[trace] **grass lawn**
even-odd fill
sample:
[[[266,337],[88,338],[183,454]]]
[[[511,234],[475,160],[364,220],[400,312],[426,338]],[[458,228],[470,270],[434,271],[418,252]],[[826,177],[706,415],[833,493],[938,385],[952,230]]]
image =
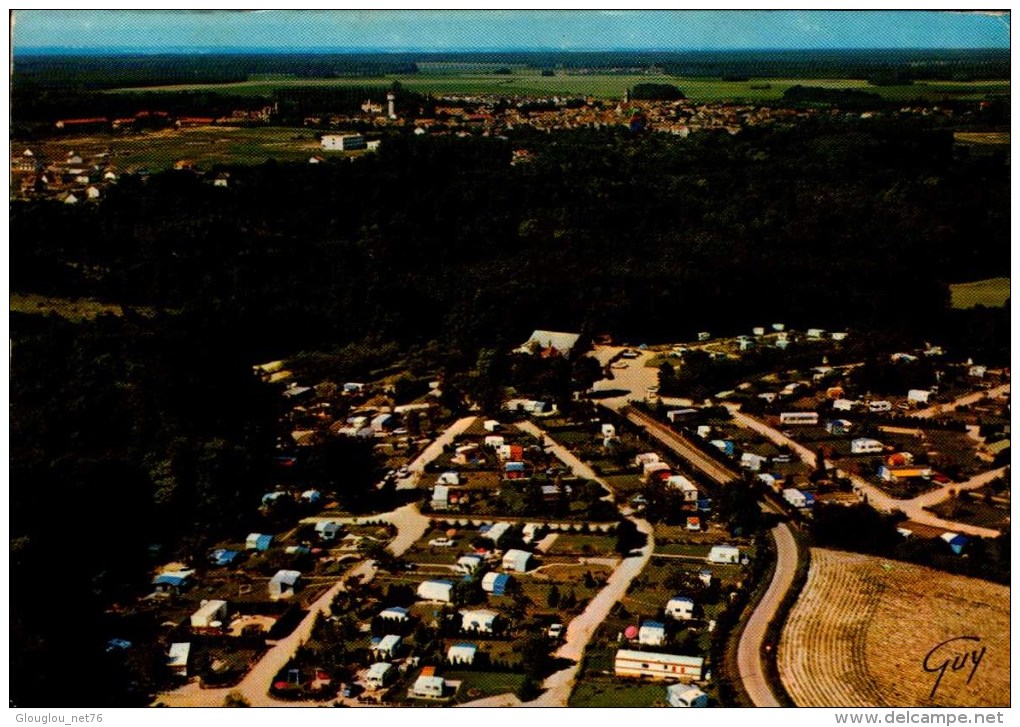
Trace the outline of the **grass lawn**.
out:
[[[989,307],[1002,307],[1010,297],[1010,277],[1000,277],[977,281],[950,285],[951,301],[951,308],[962,309],[972,308],[978,305],[983,305]]]
[[[618,681],[607,678],[584,678],[577,684],[568,701],[569,707],[641,707],[666,706],[665,697],[666,683],[644,683],[637,681]]]
[[[571,534],[561,534],[556,537],[546,555],[616,556],[614,537],[595,535]]]
[[[443,673],[443,678],[454,681],[462,681],[455,698],[458,703],[510,692],[515,692],[519,689],[525,678],[523,674],[507,672],[481,671],[448,671]]]

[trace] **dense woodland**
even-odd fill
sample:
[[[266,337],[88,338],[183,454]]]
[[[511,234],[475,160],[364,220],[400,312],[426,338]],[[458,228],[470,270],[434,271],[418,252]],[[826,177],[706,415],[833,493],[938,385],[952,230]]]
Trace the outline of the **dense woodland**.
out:
[[[1009,167],[1000,155],[969,156],[954,148],[952,133],[922,123],[813,121],[791,129],[749,129],[738,135],[699,134],[687,139],[614,130],[515,134],[510,139],[386,137],[379,153],[316,165],[276,163],[229,170],[230,188],[219,188],[190,171],[124,178],[98,204],[71,206],[49,201],[11,202],[11,290],[121,302],[127,313],[75,324],[52,317],[12,315],[11,470],[12,693],[19,704],[128,704],[146,689],[104,656],[103,610],[147,583],[148,545],[161,542],[169,553],[196,549],[222,533],[244,533],[251,504],[268,482],[280,393],[252,380],[250,364],[278,357],[335,355],[353,376],[372,351],[428,359],[491,389],[521,377],[499,354],[537,328],[604,333],[650,342],[691,338],[698,329],[724,333],[774,321],[932,341],[959,352],[980,345],[988,364],[1008,362],[1008,312],[947,310],[947,282],[1009,274]],[[330,471],[329,457],[361,462],[357,482],[369,481],[372,463],[358,452],[322,452],[321,472]],[[566,369],[549,375],[549,389],[587,372]],[[531,149],[534,161],[511,166],[515,148]]]

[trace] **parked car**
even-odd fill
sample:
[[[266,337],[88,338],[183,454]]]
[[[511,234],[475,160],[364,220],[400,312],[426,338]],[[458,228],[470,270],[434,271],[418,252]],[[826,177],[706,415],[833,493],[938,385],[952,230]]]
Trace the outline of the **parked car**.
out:
[[[555,623],[550,625],[547,631],[548,638],[558,641],[563,637],[564,627],[562,623]]]

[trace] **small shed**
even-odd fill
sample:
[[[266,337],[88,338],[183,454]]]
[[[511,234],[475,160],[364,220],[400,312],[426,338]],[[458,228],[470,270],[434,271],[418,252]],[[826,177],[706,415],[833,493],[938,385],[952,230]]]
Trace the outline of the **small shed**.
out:
[[[652,621],[646,621],[640,627],[638,634],[638,642],[643,645],[654,646],[659,646],[665,643],[666,637],[666,631],[663,623]]]
[[[274,600],[288,598],[292,597],[297,589],[300,585],[301,572],[294,570],[279,570],[269,582],[268,586],[270,598]]]
[[[246,539],[246,550],[252,550],[265,551],[269,549],[273,539],[272,535],[256,533],[250,533]]]
[[[447,652],[447,661],[452,665],[460,664],[465,665],[469,665],[473,663],[477,650],[477,646],[464,642],[452,645]]]
[[[708,561],[712,563],[721,564],[738,564],[740,561],[740,552],[738,547],[729,545],[717,545],[712,547],[708,556]]]
[[[674,684],[666,687],[666,700],[670,707],[691,708],[703,708],[708,706],[709,699],[707,694],[694,685]]]
[[[203,602],[200,608],[191,615],[190,620],[190,626],[194,630],[219,629],[226,620],[228,611],[228,605],[226,601],[220,600],[208,600]]]
[[[669,599],[664,610],[666,614],[677,620],[687,620],[693,618],[694,600],[688,596],[680,595],[676,595]]]
[[[482,579],[482,587],[484,591],[498,596],[505,595],[507,587],[511,580],[509,575],[500,573],[490,572],[485,575]]]
[[[433,601],[447,603],[452,602],[452,596],[453,582],[444,580],[431,580],[420,583],[417,589],[417,595],[420,600]]]
[[[521,573],[527,572],[532,558],[532,553],[523,550],[515,549],[510,549],[504,555],[502,561],[502,566],[504,570]]]
[[[184,677],[188,676],[188,668],[191,646],[190,642],[177,642],[171,644],[168,655],[167,664],[168,668],[175,674]]]

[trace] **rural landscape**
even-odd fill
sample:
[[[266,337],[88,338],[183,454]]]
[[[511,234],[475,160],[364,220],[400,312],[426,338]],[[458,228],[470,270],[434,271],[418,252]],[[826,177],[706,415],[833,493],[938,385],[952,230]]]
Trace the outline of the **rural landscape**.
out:
[[[661,12],[313,11],[32,11],[15,11],[11,92],[10,287],[10,639],[12,707],[1008,707],[1010,703],[1010,70],[1008,13],[666,11]],[[773,44],[712,40],[719,26],[765,34]],[[204,45],[205,32],[248,38],[244,47]],[[578,47],[551,46],[554,30]]]

